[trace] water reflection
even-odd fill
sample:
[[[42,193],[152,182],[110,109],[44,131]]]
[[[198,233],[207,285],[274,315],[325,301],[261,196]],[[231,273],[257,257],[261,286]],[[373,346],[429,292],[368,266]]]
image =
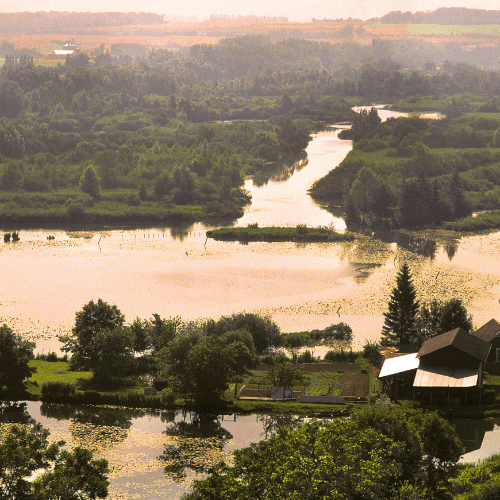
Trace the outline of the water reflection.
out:
[[[0,422],[5,423],[13,423],[25,425],[30,424],[34,424],[35,420],[31,416],[28,411],[26,402],[0,402]]]
[[[301,427],[305,420],[303,416],[285,415],[258,415],[258,419],[263,425],[262,438],[267,439],[271,437],[276,435],[281,427],[284,427],[289,430],[295,430]]]
[[[257,187],[265,186],[269,181],[278,182],[285,182],[296,172],[298,172],[308,165],[308,158],[306,153],[302,152],[298,157],[292,158],[288,158],[279,162],[269,162],[264,170],[253,176],[253,184]]]
[[[177,421],[168,426],[165,433],[170,439],[165,445],[165,451],[159,458],[164,465],[165,474],[175,481],[181,481],[185,479],[189,470],[198,473],[207,473],[219,462],[225,458],[224,447],[233,436],[229,431],[222,426],[221,419],[216,415],[195,413],[191,413],[188,420]]]
[[[380,239],[385,242],[390,243],[396,243],[398,247],[403,248],[413,253],[429,258],[431,261],[435,259],[437,252],[440,247],[435,240],[420,236],[415,236],[404,232],[396,231],[384,232],[386,231],[377,231],[373,233],[375,237]],[[448,256],[450,260],[452,260],[456,246],[453,252],[453,245],[449,245],[450,249],[447,249]]]
[[[494,430],[494,423],[493,421],[477,419],[473,420],[458,419],[453,421],[458,435],[464,446],[466,454],[481,449],[483,442],[486,433]]]

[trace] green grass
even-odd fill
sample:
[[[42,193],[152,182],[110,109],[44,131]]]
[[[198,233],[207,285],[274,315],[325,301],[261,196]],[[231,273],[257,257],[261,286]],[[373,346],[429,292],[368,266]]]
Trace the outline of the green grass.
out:
[[[32,376],[30,380],[36,382],[37,386],[29,384],[29,392],[35,396],[40,396],[41,387],[43,383],[50,382],[62,382],[75,384],[78,389],[82,381],[90,380],[92,376],[92,372],[78,371],[69,371],[69,362],[50,362],[39,360],[31,360],[29,366],[32,368],[36,368],[36,372]]]
[[[445,228],[450,230],[459,231],[480,231],[500,228],[500,211],[496,211],[479,214],[475,217],[470,216],[456,221],[446,223]]]

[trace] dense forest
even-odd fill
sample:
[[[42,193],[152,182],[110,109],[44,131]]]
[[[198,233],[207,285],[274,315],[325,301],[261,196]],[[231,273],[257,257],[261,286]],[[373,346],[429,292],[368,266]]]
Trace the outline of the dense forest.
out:
[[[274,43],[266,37],[243,37],[223,40],[217,45],[196,45],[185,54],[160,50],[151,51],[147,57],[101,53],[92,58],[83,53],[68,56],[65,63],[52,67],[34,66],[30,58],[10,59],[0,73],[0,216],[3,221],[117,221],[156,222],[176,220],[235,219],[250,200],[242,188],[244,177],[252,174],[262,182],[282,163],[293,165],[302,156],[311,132],[328,123],[354,120],[355,150],[346,162],[360,164],[358,155],[398,146],[387,153],[393,164],[398,156],[404,159],[406,177],[418,176],[423,159],[429,152],[413,148],[419,143],[428,148],[496,147],[496,117],[485,119],[467,118],[463,113],[497,111],[496,98],[479,98],[479,105],[461,93],[500,95],[500,75],[470,66],[444,61],[440,69],[429,63],[420,70],[403,70],[395,60],[402,44],[378,41],[367,48],[348,44],[341,47],[315,42],[292,40]],[[352,103],[402,100],[418,106],[419,96],[428,96],[422,105],[437,108],[458,122],[399,121],[364,129],[351,110]],[[438,158],[435,176],[450,176],[454,170],[463,171],[495,162],[495,149],[491,149],[485,164],[469,157],[467,152]],[[495,197],[489,195],[471,206],[495,207]],[[466,213],[465,205],[459,210],[443,211],[444,220]],[[384,185],[393,191],[401,189],[401,182],[394,179]],[[339,184],[327,197],[338,198]]]

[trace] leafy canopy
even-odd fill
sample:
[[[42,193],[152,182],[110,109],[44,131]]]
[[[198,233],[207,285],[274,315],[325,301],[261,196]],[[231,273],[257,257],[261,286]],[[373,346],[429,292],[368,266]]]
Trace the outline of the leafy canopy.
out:
[[[29,362],[33,357],[34,343],[24,340],[20,336],[16,336],[12,330],[5,324],[0,329],[0,389],[3,388],[9,392],[18,392],[24,390],[24,383],[25,379],[30,377],[33,371],[29,366]]]
[[[13,426],[5,438],[0,444],[0,498],[8,500],[23,499],[85,500],[107,497],[109,483],[107,479],[108,463],[105,459],[93,460],[91,452],[85,449],[78,447],[71,451],[60,451],[65,442],[49,443],[49,431],[43,428],[40,423],[29,428],[17,426]],[[33,481],[32,476],[36,471],[37,475]]]

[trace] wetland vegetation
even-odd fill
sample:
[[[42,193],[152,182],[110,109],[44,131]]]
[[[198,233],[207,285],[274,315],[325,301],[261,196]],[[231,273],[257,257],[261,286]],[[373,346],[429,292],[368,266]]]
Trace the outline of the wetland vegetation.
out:
[[[329,242],[350,241],[354,241],[354,235],[350,233],[346,233],[340,234],[328,228],[310,228],[304,225],[300,225],[296,227],[266,227],[260,228],[256,225],[250,225],[246,227],[223,228],[207,231],[207,237],[223,241],[238,241],[243,242],[260,241],[273,242],[288,241],[305,243],[308,242]]]

